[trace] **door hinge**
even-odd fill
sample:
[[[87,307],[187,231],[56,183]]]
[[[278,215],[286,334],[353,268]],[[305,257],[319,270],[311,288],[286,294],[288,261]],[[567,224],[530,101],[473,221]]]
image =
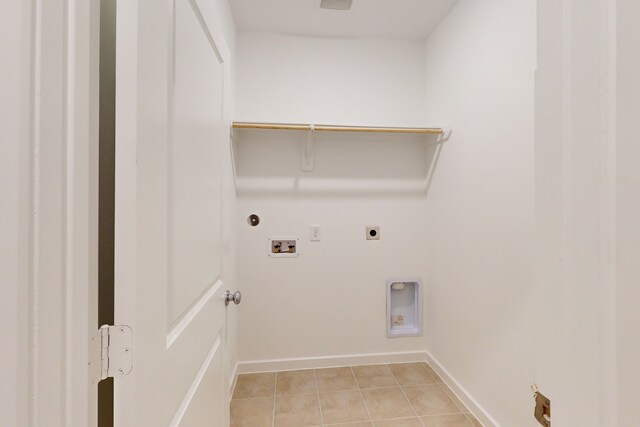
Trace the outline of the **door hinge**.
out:
[[[92,339],[93,345],[98,347],[94,353],[100,359],[90,364],[95,366],[94,382],[98,382],[107,378],[112,377],[116,378],[126,376],[132,371],[133,365],[133,335],[131,327],[124,325],[103,325]]]

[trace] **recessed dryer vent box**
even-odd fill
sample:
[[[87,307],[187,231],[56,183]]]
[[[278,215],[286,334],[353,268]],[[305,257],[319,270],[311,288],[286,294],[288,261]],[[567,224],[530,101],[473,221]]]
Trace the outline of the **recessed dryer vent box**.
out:
[[[416,278],[395,278],[387,280],[386,288],[387,296],[387,337],[422,336],[422,279]]]

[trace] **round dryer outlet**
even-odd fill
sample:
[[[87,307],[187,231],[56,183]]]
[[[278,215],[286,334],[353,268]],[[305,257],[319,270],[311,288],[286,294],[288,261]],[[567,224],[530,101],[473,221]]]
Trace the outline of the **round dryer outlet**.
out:
[[[366,239],[369,240],[380,240],[380,226],[370,226],[366,227]]]

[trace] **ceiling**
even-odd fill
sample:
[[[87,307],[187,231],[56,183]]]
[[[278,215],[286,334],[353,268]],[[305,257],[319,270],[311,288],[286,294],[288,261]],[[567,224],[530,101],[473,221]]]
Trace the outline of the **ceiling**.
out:
[[[385,37],[419,39],[425,39],[458,0],[354,0],[350,11],[327,10],[320,8],[320,0],[230,0],[238,29],[248,31],[260,31],[290,34],[329,37]]]

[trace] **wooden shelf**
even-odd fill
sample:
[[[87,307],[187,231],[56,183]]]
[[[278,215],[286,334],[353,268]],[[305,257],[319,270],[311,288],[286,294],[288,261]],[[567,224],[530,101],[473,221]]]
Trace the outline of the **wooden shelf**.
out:
[[[240,122],[232,122],[232,129],[251,129],[274,130],[309,131],[324,132],[356,132],[379,133],[421,134],[429,134],[440,135],[445,133],[444,129],[440,128],[397,127],[352,126],[328,125],[296,124],[272,123]]]

